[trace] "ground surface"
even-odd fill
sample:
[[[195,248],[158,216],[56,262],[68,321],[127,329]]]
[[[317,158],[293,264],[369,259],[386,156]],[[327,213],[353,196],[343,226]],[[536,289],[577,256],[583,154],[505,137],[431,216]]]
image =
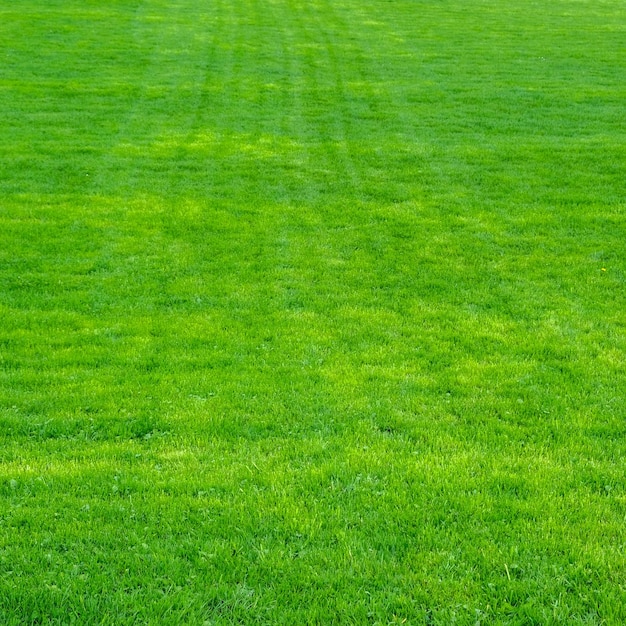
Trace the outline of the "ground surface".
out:
[[[0,620],[4,624],[478,624],[625,624],[626,262],[625,188],[626,12],[622,1],[360,0],[115,0],[16,0],[0,4]]]

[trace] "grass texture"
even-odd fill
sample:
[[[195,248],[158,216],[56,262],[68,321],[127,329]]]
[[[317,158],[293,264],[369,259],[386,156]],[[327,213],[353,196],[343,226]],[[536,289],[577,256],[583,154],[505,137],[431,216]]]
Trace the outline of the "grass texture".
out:
[[[622,1],[284,0],[16,0],[0,3],[0,620],[4,624],[612,624],[626,623],[626,239],[625,208],[626,154],[626,10]]]

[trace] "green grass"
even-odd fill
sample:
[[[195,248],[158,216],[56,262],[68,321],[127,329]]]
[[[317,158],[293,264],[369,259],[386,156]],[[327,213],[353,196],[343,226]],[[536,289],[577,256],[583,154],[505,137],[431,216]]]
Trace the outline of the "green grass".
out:
[[[626,622],[626,245],[625,9],[621,0],[589,1],[263,0],[114,0],[17,0],[0,4],[0,620],[4,624],[622,624]]]

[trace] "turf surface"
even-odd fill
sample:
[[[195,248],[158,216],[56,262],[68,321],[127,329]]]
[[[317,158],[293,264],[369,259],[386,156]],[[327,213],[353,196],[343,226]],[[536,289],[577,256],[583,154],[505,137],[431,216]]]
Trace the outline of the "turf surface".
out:
[[[623,624],[626,620],[625,331],[626,11],[621,0],[590,1],[312,0],[143,0],[17,0],[0,3],[0,619],[3,624]]]

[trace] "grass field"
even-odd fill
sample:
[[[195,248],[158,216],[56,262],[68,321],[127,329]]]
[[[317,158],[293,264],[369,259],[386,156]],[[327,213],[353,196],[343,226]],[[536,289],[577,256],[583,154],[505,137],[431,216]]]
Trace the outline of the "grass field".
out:
[[[626,624],[626,8],[621,0],[464,0],[111,0],[0,1],[0,624],[21,624],[605,624]]]

